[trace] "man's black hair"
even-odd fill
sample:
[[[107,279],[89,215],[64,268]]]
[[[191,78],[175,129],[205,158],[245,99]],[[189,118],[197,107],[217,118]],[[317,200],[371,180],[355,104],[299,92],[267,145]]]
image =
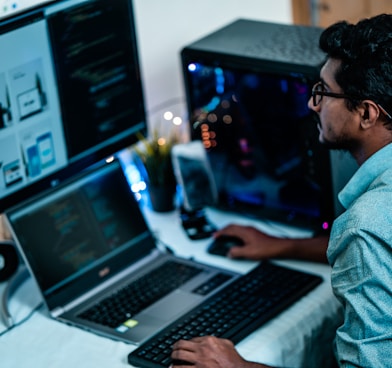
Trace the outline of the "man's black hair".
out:
[[[358,98],[348,101],[348,107],[353,110],[361,100],[369,99],[379,104],[392,115],[392,14],[382,14],[377,16],[361,20],[355,25],[342,21],[334,24],[324,30],[320,36],[319,45],[322,51],[326,53],[328,58],[341,60],[341,67],[336,71],[335,80],[345,93]]]

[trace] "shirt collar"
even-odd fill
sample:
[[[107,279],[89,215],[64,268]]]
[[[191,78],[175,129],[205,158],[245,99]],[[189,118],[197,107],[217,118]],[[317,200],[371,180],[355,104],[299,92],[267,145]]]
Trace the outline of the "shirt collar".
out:
[[[376,177],[386,170],[391,167],[392,153],[392,142],[375,153],[366,160],[357,170],[349,181],[341,191],[338,196],[339,200],[345,209],[346,209],[359,197],[365,192]]]

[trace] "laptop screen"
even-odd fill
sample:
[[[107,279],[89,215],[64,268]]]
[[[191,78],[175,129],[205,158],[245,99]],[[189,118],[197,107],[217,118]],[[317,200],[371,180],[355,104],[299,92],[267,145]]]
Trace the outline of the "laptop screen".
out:
[[[85,173],[73,180],[8,212],[7,217],[18,241],[45,295],[55,294],[72,285],[79,285],[81,280],[87,280],[91,287],[100,282],[108,276],[121,270],[135,260],[150,252],[154,245],[146,240],[149,236],[148,228],[118,161],[114,161],[90,172]]]

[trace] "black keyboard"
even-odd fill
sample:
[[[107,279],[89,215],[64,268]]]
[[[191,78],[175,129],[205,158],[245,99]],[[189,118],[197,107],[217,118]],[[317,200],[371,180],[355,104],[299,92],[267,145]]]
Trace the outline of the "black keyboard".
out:
[[[194,266],[173,261],[167,261],[156,269],[134,281],[128,285],[118,290],[92,307],[81,313],[78,317],[103,325],[110,327],[115,328],[158,300],[191,279],[202,271],[202,269]]]
[[[144,343],[128,355],[128,363],[137,367],[153,368],[168,367],[171,363],[171,347],[176,340],[183,339],[190,339],[197,336],[212,335],[229,339],[234,343],[238,342],[299,299],[323,281],[321,277],[275,265],[269,262],[262,262],[256,268],[236,280],[211,297],[201,305],[193,309],[184,316]]]

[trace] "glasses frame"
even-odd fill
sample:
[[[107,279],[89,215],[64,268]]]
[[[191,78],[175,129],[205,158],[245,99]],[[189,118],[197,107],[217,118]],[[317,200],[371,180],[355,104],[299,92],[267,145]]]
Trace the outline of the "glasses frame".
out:
[[[353,100],[361,100],[359,99],[354,97],[343,93],[339,93],[329,92],[322,90],[318,90],[316,89],[320,87],[319,86],[324,89],[322,81],[318,81],[313,87],[311,93],[313,100],[313,104],[315,107],[319,105],[321,103],[323,96],[346,99]],[[317,102],[317,96],[320,96],[320,98]]]
[[[323,96],[331,97],[336,98],[346,99],[359,101],[363,99],[345,94],[343,93],[339,93],[329,92],[321,90],[317,90],[318,86],[324,87],[323,86],[322,81],[318,81],[313,87],[311,92],[312,100],[314,107],[316,107],[321,103]],[[388,119],[392,121],[392,115],[385,110],[380,104],[376,103],[376,104],[380,110]],[[317,96],[320,96],[320,98],[317,102]]]

